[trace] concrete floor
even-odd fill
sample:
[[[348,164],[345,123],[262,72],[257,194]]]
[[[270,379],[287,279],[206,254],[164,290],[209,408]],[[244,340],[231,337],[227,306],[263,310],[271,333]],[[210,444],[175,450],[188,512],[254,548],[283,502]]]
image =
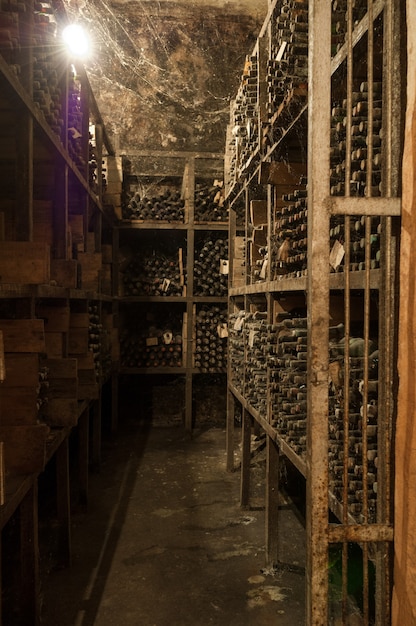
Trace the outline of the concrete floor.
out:
[[[281,554],[278,569],[265,569],[263,489],[264,473],[261,461],[253,464],[253,506],[245,511],[239,507],[239,472],[225,472],[225,431],[221,428],[212,428],[195,433],[192,438],[181,428],[152,428],[147,422],[126,424],[113,441],[104,445],[101,473],[91,475],[88,511],[73,510],[72,545],[73,563],[70,569],[54,570],[53,556],[43,549],[42,574],[42,626],[270,626],[301,626],[304,622],[304,535],[302,527],[291,505],[281,500]],[[50,528],[44,532],[50,536]]]

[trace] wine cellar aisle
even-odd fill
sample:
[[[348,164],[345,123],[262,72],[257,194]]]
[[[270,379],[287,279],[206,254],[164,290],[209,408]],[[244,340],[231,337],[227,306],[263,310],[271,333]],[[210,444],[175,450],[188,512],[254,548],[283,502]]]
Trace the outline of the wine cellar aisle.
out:
[[[415,298],[416,64],[415,3],[410,0],[263,0],[153,3],[149,0],[80,3],[69,0],[0,0],[0,460],[1,584],[0,626],[38,626],[43,623],[84,626],[101,623],[230,625],[282,623],[315,626],[416,626],[415,354]],[[73,23],[88,30],[94,49],[84,58],[64,45],[65,27]]]

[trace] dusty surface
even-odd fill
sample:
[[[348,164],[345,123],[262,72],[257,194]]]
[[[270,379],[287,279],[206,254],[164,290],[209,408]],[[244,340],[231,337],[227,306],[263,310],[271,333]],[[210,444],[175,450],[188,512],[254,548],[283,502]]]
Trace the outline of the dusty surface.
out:
[[[277,569],[265,568],[264,545],[264,511],[261,505],[262,481],[258,467],[253,467],[253,489],[256,493],[253,508],[244,510],[239,507],[239,474],[225,472],[225,432],[220,427],[198,432],[192,439],[180,428],[151,428],[135,424],[121,432],[115,442],[106,446],[101,474],[91,476],[89,513],[75,512],[73,519],[73,565],[69,570],[53,571],[53,560],[44,559],[43,604],[43,625],[48,626],[108,626],[112,625],[137,626],[191,626],[220,625],[228,626],[263,625],[296,626],[304,623],[304,559],[303,530],[290,505],[282,503],[281,563]]]

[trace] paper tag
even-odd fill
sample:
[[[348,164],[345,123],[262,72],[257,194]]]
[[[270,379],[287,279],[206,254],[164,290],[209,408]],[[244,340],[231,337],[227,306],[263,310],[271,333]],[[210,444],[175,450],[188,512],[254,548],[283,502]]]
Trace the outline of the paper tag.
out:
[[[228,327],[226,323],[221,323],[223,324],[218,324],[217,329],[217,333],[220,338],[227,338],[228,336]]]
[[[220,262],[220,271],[219,269],[220,274],[224,275],[228,275],[229,273],[229,261],[224,259],[221,259]]]
[[[169,288],[171,282],[170,279],[164,278],[163,280],[162,287],[162,291],[167,292]]]
[[[334,270],[338,269],[343,259],[345,254],[345,250],[343,245],[337,240],[336,240],[331,250],[329,258],[329,262],[331,266]]]
[[[244,321],[244,316],[239,316],[236,320],[233,327],[235,331],[239,331],[242,329]]]
[[[262,267],[260,273],[260,277],[261,279],[265,279],[266,277],[266,273],[268,264],[268,260],[266,258],[263,262]]]
[[[173,337],[173,333],[170,331],[166,331],[163,335],[163,340],[164,344],[168,345],[172,343]]]
[[[254,345],[254,341],[258,331],[252,330],[249,331],[248,342],[248,346],[252,349]]]

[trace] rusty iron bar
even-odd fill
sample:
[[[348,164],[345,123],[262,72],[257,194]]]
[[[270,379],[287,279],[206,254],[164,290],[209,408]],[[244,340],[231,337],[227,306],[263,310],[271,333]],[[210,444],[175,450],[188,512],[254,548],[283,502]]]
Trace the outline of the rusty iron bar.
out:
[[[329,364],[329,274],[328,269],[329,247],[329,222],[328,199],[330,185],[329,180],[330,110],[331,83],[329,79],[331,63],[331,6],[318,0],[309,0],[308,114],[308,152],[316,158],[308,158],[308,262],[307,288],[308,330],[308,390],[307,451],[307,511],[306,515],[307,551],[306,626],[321,626],[328,621],[328,459],[328,386]]]

